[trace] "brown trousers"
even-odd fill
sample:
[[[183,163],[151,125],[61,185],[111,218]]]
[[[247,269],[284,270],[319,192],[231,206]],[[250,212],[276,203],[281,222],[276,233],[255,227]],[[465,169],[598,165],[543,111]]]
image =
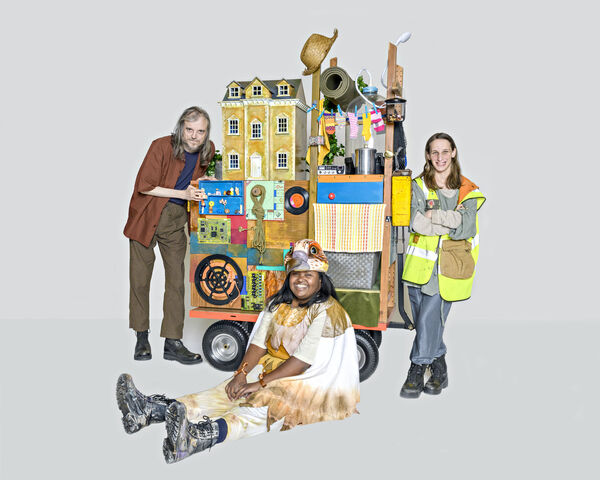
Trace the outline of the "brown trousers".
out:
[[[184,264],[187,247],[187,237],[185,231],[188,216],[185,208],[172,202],[168,202],[162,211],[156,231],[148,248],[134,240],[130,240],[130,279],[129,326],[136,331],[144,331],[149,330],[149,298],[150,284],[155,258],[154,247],[158,244],[165,270],[165,290],[163,304],[163,318],[160,335],[162,337],[176,339],[182,339],[185,312],[184,299]]]

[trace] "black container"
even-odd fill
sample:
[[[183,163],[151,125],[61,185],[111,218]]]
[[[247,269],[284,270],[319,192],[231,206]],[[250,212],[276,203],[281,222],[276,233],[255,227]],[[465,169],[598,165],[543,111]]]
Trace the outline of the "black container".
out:
[[[382,153],[377,152],[375,156],[375,174],[384,174],[385,168],[385,162],[383,153]]]
[[[355,174],[356,170],[355,169],[354,162],[352,157],[345,157],[345,164],[346,168],[345,173],[348,174]]]

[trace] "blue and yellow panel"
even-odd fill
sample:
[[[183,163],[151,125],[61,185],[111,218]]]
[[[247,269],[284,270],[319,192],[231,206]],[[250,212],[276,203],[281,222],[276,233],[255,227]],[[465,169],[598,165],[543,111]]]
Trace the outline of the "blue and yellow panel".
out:
[[[245,211],[244,206],[244,182],[240,181],[199,181],[198,187],[205,196],[199,203],[197,212],[201,215],[244,215]]]
[[[383,203],[383,175],[322,175],[318,177],[317,196],[317,203],[331,204],[340,203],[344,204],[365,203]]]

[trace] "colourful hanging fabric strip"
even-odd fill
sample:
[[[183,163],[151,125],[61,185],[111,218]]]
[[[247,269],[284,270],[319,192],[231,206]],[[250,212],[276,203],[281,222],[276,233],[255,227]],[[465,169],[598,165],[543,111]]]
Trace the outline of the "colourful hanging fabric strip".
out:
[[[366,143],[369,141],[371,137],[371,117],[369,113],[367,111],[365,106],[365,112],[363,116],[363,123],[362,134]]]
[[[383,247],[385,216],[385,204],[314,204],[315,220],[315,239],[324,250],[332,251],[357,253],[381,251]]]
[[[328,135],[336,134],[335,133],[335,128],[336,124],[335,119],[335,114],[331,113],[325,112],[324,116],[325,126],[325,130]]]
[[[351,112],[347,112],[350,128],[350,138],[356,138],[358,134],[358,124],[357,117],[356,113]]]
[[[382,133],[385,129],[385,124],[382,118],[381,114],[378,109],[376,109],[370,112],[371,118],[375,132],[378,133]]]

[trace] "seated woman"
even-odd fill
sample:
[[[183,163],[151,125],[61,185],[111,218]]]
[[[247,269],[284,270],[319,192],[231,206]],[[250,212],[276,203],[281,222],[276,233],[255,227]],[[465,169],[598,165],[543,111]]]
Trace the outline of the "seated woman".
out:
[[[130,376],[124,373],[117,381],[117,399],[126,432],[133,433],[152,423],[166,422],[167,437],[162,444],[166,463],[173,463],[223,441],[248,437],[269,431],[285,430],[297,425],[345,418],[354,413],[359,399],[359,374],[355,336],[350,319],[338,301],[334,287],[326,273],[329,264],[318,242],[306,239],[297,242],[284,259],[287,275],[281,290],[268,300],[268,305],[258,317],[247,351],[234,377],[212,389],[173,400],[160,395],[145,396],[136,389]]]

